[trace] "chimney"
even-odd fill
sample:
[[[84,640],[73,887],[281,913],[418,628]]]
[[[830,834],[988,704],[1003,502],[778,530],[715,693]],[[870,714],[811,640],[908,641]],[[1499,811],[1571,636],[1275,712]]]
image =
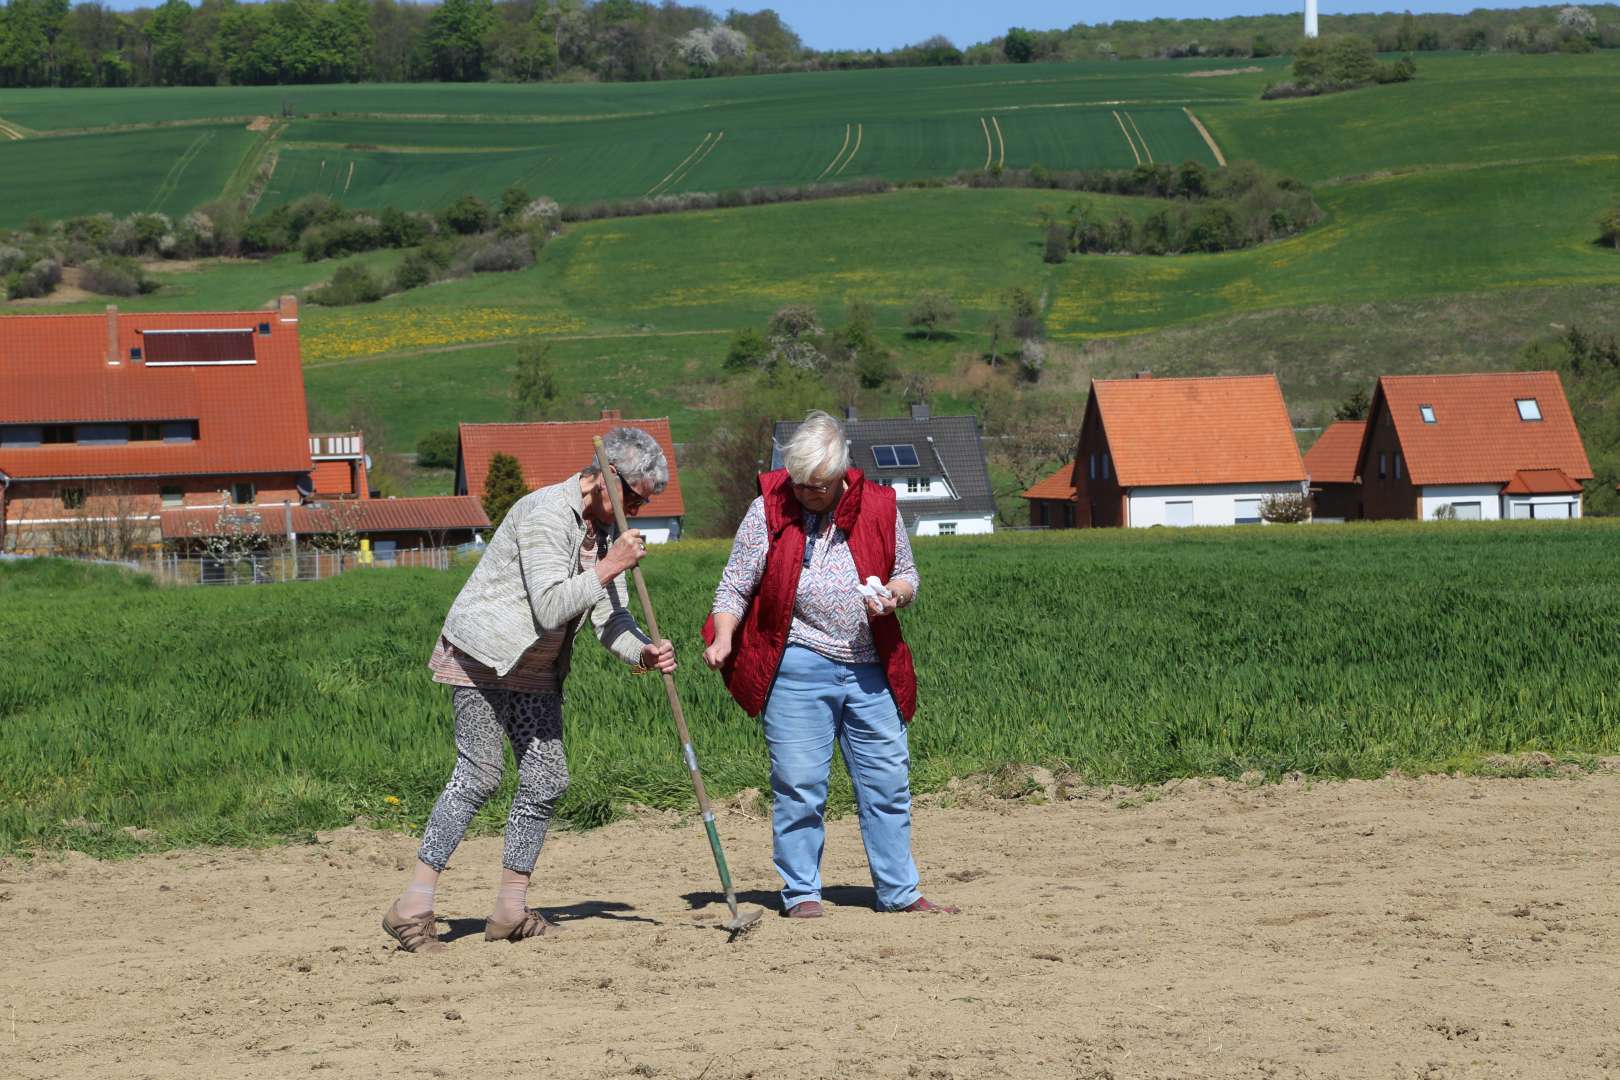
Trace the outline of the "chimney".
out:
[[[107,328],[106,363],[110,366],[119,366],[121,362],[118,331],[118,309],[116,305],[106,305]]]
[[[601,419],[605,421],[609,420],[618,422],[621,418],[620,410],[604,408],[601,411]]]
[[[918,402],[910,404],[910,419],[914,421],[926,421],[930,419],[930,406],[925,402]]]
[[[1149,380],[1153,378],[1152,370],[1139,370],[1134,373],[1133,378],[1137,380]]]
[[[279,321],[283,323],[298,323],[298,302],[296,296],[289,294],[285,294],[280,297],[278,301]]]
[[[858,411],[855,405],[851,404],[844,407],[844,419],[847,421],[853,421],[858,420]]]

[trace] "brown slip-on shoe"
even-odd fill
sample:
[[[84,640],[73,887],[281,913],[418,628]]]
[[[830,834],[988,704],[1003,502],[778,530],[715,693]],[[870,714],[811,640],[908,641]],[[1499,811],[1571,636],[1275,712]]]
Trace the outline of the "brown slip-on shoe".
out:
[[[956,914],[960,913],[960,909],[955,906],[936,904],[923,897],[919,897],[915,902],[908,906],[897,910],[904,913],[929,913]]]
[[[533,937],[539,937],[560,931],[561,927],[547,919],[538,910],[528,909],[520,920],[513,922],[502,922],[490,916],[486,921],[485,941],[519,941]]]
[[[445,951],[446,945],[438,939],[435,913],[429,912],[423,915],[409,918],[398,915],[392,904],[382,919],[382,929],[395,940],[403,951],[415,953],[435,953]]]
[[[822,905],[818,901],[806,900],[792,906],[782,912],[784,917],[801,919],[822,917],[824,913]]]

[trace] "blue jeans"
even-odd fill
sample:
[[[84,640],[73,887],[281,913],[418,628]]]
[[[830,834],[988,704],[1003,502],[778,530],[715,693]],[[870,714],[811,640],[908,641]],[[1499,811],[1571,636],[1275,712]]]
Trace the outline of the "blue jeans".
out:
[[[821,898],[820,866],[825,842],[824,818],[834,741],[840,745],[853,782],[861,832],[880,911],[904,908],[919,898],[918,875],[910,851],[909,755],[907,733],[893,701],[883,669],[879,664],[851,664],[829,659],[807,648],[788,646],[762,717],[771,763],[774,864],[784,883],[783,908]]]

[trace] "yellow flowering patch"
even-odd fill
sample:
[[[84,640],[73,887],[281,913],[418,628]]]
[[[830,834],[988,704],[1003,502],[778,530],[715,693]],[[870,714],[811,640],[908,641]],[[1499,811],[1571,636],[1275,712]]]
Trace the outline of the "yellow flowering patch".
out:
[[[582,320],[562,312],[499,307],[429,308],[372,307],[313,314],[302,329],[303,357],[306,362],[328,361],[522,337],[528,335],[576,332],[584,327]]]

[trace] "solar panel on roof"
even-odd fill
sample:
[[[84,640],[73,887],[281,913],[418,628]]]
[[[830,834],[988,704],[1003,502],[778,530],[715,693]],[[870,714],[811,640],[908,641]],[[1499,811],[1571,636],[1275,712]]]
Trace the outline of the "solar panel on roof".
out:
[[[897,467],[895,448],[888,445],[872,446],[873,457],[878,467],[883,468],[892,468]]]
[[[918,457],[914,447],[909,444],[897,445],[892,448],[895,454],[898,466],[903,467],[916,467],[919,463]]]

